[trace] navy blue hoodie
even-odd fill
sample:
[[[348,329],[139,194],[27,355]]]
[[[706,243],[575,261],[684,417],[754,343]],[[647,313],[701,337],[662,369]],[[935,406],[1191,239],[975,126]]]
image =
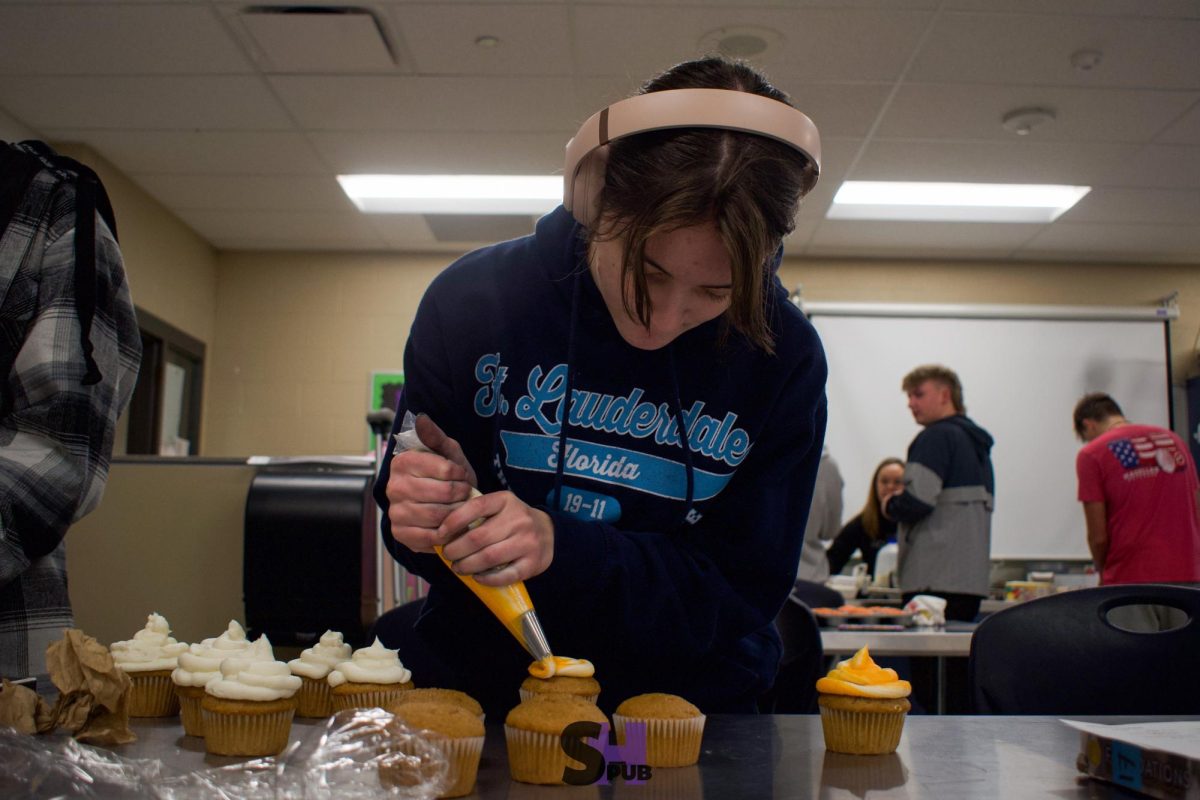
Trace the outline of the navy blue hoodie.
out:
[[[484,493],[508,488],[527,503],[549,511],[556,527],[551,567],[526,583],[554,652],[593,661],[602,688],[601,705],[609,710],[630,695],[654,690],[682,694],[706,712],[747,711],[772,682],[781,650],[772,622],[793,584],[826,423],[824,354],[815,331],[775,279],[768,314],[777,353],[768,355],[734,332],[720,348],[721,319],[698,326],[657,351],[638,350],[623,341],[587,268],[581,229],[561,207],[539,221],[534,235],[471,252],[435,278],[421,302],[404,354],[406,386],[397,411],[397,428],[406,410],[427,414],[462,446]],[[392,540],[386,512],[390,449],[374,492],[384,511],[382,536],[393,556],[432,585],[417,629],[456,674],[437,677],[439,684],[467,689],[500,713],[513,705],[530,659],[488,610],[433,555],[413,553]],[[560,425],[568,392],[570,398],[567,427]]]

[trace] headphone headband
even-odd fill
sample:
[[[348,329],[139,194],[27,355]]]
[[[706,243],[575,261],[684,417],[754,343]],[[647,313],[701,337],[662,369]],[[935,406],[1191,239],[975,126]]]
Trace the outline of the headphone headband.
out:
[[[592,195],[597,193],[603,181],[603,161],[588,170],[589,156],[613,140],[638,133],[674,128],[708,127],[734,130],[769,137],[790,146],[811,161],[819,175],[821,158],[819,134],[815,125],[807,115],[786,104],[758,94],[728,89],[697,88],[658,91],[634,96],[608,106],[587,119],[573,138],[567,143],[564,173],[564,207],[585,225],[590,224]]]

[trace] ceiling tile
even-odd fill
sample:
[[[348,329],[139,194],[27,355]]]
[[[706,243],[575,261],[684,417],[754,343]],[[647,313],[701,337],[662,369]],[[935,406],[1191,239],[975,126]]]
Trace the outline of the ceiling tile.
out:
[[[389,11],[395,28],[406,43],[418,73],[426,75],[468,75],[491,76],[522,75],[571,75],[572,71],[567,7],[559,5],[489,4],[406,3],[390,6]],[[482,36],[495,37],[495,46],[486,47],[475,43]]]
[[[1041,0],[945,0],[944,8],[959,10],[1023,12],[1037,13],[1087,15],[1165,17],[1196,18],[1196,0],[1055,0],[1052,4]]]
[[[522,79],[439,77],[309,77],[273,76],[268,79],[300,126],[317,131],[347,130],[504,131],[574,130],[573,120],[564,102],[547,102],[547,98],[560,98],[571,93],[570,78],[526,78]]]
[[[1103,223],[1143,223],[1189,225],[1197,225],[1200,220],[1200,190],[1175,190],[1096,188],[1091,191],[1073,207],[1062,215],[1056,223],[1098,222]]]
[[[1093,223],[1070,223],[1060,222],[1046,228],[1021,249],[1024,257],[1051,257],[1060,253],[1090,253],[1096,260],[1134,260],[1155,254],[1200,263],[1200,225],[1168,225]]]
[[[75,128],[88,129],[281,130],[291,128],[290,121],[259,76],[200,76],[152,77],[112,76],[108,77],[0,77],[0,105],[34,128],[43,129]]]
[[[1200,145],[1200,101],[1159,135],[1157,142],[1163,144],[1181,144]]]
[[[1180,89],[1200,89],[1200,69],[1196,69],[1196,55],[1200,50],[1200,19],[1160,19],[993,13],[981,14],[952,12],[941,15],[907,76],[914,82],[968,82],[1019,85],[1043,85]],[[1080,71],[1071,66],[1070,55],[1081,49],[1094,49],[1102,52],[1101,64],[1089,71]]]
[[[880,138],[924,138],[1017,140],[1017,135],[1003,128],[1002,119],[1006,113],[1020,108],[1041,107],[1054,112],[1055,118],[1034,129],[1028,136],[1030,140],[1046,142],[1147,142],[1200,99],[1200,94],[1193,92],[951,84],[909,84],[900,88],[876,132]]]
[[[750,26],[768,29],[779,35],[779,42],[751,60],[772,75],[781,68],[797,71],[809,82],[893,80],[900,74],[930,17],[928,11],[849,7],[825,8],[696,7],[683,14],[675,7],[586,6],[575,9],[573,34],[580,73],[592,75],[617,73],[644,79],[681,60],[705,54],[710,48],[701,42],[712,31]],[[785,91],[796,89],[782,84]]]
[[[1200,188],[1200,146],[1152,145],[1143,148],[1130,158],[1114,164],[1112,168],[1112,179],[1107,183],[1112,186],[1178,188],[1187,189]]]
[[[300,210],[358,212],[333,177],[151,174],[137,176],[136,181],[165,205],[177,211],[192,210],[216,210],[229,209],[275,211]]]
[[[461,133],[449,132],[427,133],[397,131],[369,133],[343,132],[313,133],[309,138],[326,163],[337,173],[388,173],[551,174],[562,171],[565,145],[570,133]]]
[[[253,67],[208,8],[202,5],[130,5],[94,3],[68,6],[40,3],[33,5],[0,5],[0,75],[100,75],[248,73]]]
[[[356,212],[338,213],[303,211],[186,210],[178,213],[182,220],[218,248],[233,249],[303,250],[308,249],[385,249],[385,242],[363,214]]]
[[[1024,140],[1009,143],[997,142],[910,142],[889,140],[869,144],[858,162],[847,177],[856,180],[972,181],[1006,183],[1059,183],[1079,185],[1120,185],[1114,175],[1114,165],[1133,158],[1139,149],[1135,145],[1103,144],[1043,143]],[[1136,187],[1139,183],[1123,184]]]
[[[81,142],[92,147],[127,174],[134,176],[146,173],[204,173],[234,175],[327,173],[329,168],[303,134],[286,132],[98,130],[52,129],[43,132],[51,140]]]
[[[811,239],[810,250],[857,246],[865,248],[901,247],[909,252],[920,251],[930,255],[947,250],[965,251],[974,248],[1006,253],[1018,247],[1031,238],[1043,226],[1021,223],[999,224],[973,223],[916,223],[877,221],[824,220]]]

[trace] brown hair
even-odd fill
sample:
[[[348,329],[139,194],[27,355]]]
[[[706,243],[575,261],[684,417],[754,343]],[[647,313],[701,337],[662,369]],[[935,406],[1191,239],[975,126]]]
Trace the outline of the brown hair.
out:
[[[1123,417],[1124,415],[1118,404],[1108,394],[1096,392],[1085,395],[1076,404],[1073,414],[1074,429],[1081,440],[1084,436],[1083,425],[1085,420],[1100,422],[1111,417]]]
[[[966,414],[961,383],[957,375],[953,370],[941,365],[922,365],[909,372],[902,380],[902,390],[906,392],[912,391],[928,380],[940,383],[950,389],[953,407],[958,414]]]
[[[648,327],[652,310],[645,277],[644,248],[649,237],[681,228],[710,222],[715,225],[732,262],[730,305],[724,315],[725,321],[761,349],[773,353],[773,336],[767,321],[767,305],[773,297],[769,266],[783,239],[792,229],[801,198],[816,183],[816,166],[792,147],[761,135],[719,128],[681,128],[648,132],[615,140],[609,147],[605,179],[598,203],[599,222],[591,234],[597,241],[624,237],[621,286],[632,278],[633,309],[624,295],[625,311]],[[771,85],[761,73],[746,64],[715,56],[678,64],[644,85],[639,93],[688,88],[717,88],[755,93],[791,105],[786,95]]]
[[[869,486],[867,500],[861,511],[861,516],[863,529],[873,541],[879,539],[881,534],[880,527],[882,515],[880,500],[877,491],[877,482],[882,469],[894,464],[903,466],[904,462],[900,458],[889,457],[882,460],[873,472]]]

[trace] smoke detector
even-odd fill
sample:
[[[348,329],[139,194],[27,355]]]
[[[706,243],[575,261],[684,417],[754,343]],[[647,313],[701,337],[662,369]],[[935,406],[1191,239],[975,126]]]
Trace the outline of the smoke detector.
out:
[[[1102,60],[1102,52],[1092,49],[1081,49],[1070,55],[1070,63],[1077,71],[1084,72],[1089,72],[1098,67]]]
[[[1037,128],[1047,125],[1055,121],[1056,117],[1054,110],[1041,107],[1028,107],[1013,110],[1007,113],[1002,117],[1002,124],[1005,129],[1019,136],[1027,136]]]

